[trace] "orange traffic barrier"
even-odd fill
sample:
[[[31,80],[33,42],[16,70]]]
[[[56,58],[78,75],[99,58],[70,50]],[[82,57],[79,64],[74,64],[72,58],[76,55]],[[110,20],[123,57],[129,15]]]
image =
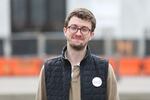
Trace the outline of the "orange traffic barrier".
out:
[[[150,75],[150,57],[148,58],[144,58],[142,64],[142,73],[145,75]]]
[[[29,76],[27,75],[31,76],[34,76],[39,74],[42,62],[43,61],[39,58],[12,58],[10,62],[10,64],[12,68],[12,74],[16,76]]]
[[[11,74],[11,68],[8,63],[8,59],[4,58],[0,58],[0,76],[12,75]]]
[[[110,59],[109,57],[109,62],[112,66],[114,70],[116,70],[117,64],[116,59],[111,57]]]
[[[122,76],[135,76],[140,75],[141,71],[141,62],[142,62],[140,58],[132,57],[130,58],[121,58],[119,61],[119,75]]]
[[[111,57],[109,59],[109,63],[111,64],[113,69],[114,69],[114,72],[117,78],[119,78],[119,73],[118,70],[119,72],[118,67],[118,58],[113,57],[115,58]]]

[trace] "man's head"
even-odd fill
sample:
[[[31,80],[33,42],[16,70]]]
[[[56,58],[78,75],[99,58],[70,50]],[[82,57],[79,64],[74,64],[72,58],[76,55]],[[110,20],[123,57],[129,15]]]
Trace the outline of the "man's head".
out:
[[[92,12],[85,8],[78,8],[76,9],[75,9],[67,16],[65,20],[64,27],[67,27],[68,25],[68,23],[72,17],[75,17],[73,16],[80,18],[80,19],[85,20],[91,22],[92,27],[91,28],[92,33],[95,29],[96,25],[96,19]]]
[[[88,43],[94,35],[94,31],[96,24],[96,20],[93,14],[87,9],[83,8],[79,8],[74,10],[67,16],[67,17],[64,24],[64,34],[67,40],[67,46],[69,46],[73,48],[73,49],[80,50],[84,49],[87,45]]]

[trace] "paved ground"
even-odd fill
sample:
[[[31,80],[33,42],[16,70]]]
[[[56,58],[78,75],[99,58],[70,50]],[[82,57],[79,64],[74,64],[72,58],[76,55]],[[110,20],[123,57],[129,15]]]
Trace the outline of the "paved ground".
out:
[[[12,77],[14,78],[10,77],[3,77],[1,78],[0,79],[0,94],[24,94],[35,93],[37,89],[38,79],[37,77]]]
[[[150,84],[150,77],[126,77],[122,78],[118,83],[118,86],[119,92],[124,93],[150,93],[150,86],[149,88]]]
[[[14,78],[10,77],[1,77],[0,80],[0,100],[35,100],[35,95],[37,88],[38,82],[38,78],[36,77],[12,77]]]
[[[37,77],[4,77],[0,77],[0,100],[34,100],[36,91],[37,91],[38,79]],[[150,77],[125,77],[120,80],[119,79],[118,85],[118,89],[120,94],[121,100],[149,100],[150,96]]]
[[[125,77],[121,79],[118,83],[118,87],[120,95],[121,100],[150,100],[150,86],[149,88],[150,84],[150,77]]]

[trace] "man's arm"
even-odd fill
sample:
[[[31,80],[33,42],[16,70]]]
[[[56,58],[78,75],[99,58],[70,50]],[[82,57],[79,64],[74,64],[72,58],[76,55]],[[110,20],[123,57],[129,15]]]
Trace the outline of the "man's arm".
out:
[[[119,96],[117,86],[117,82],[113,69],[111,65],[109,63],[108,71],[107,84],[107,97],[108,99],[106,100],[119,100]]]
[[[46,93],[45,79],[45,77],[44,66],[43,66],[40,73],[39,79],[38,90],[36,94],[36,100],[47,100]]]

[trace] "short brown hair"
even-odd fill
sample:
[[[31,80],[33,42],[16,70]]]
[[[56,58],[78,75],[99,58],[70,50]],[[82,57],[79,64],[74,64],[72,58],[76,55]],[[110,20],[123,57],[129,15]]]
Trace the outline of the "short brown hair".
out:
[[[75,16],[83,20],[87,20],[87,21],[91,22],[92,26],[91,32],[92,30],[92,33],[95,29],[96,25],[96,19],[92,12],[85,8],[79,8],[75,9],[67,16],[65,20],[64,27],[67,27],[70,20],[73,16]]]

